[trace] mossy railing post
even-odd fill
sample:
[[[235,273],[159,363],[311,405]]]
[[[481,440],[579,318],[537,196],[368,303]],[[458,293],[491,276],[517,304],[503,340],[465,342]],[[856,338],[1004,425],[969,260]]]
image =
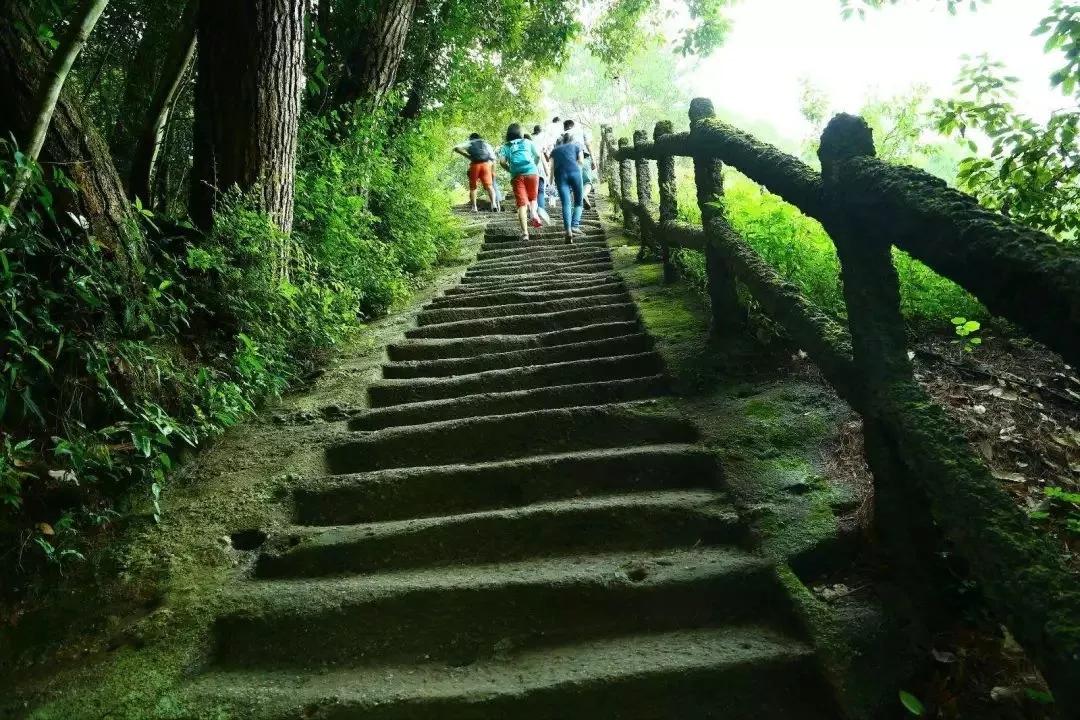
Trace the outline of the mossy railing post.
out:
[[[711,157],[695,155],[693,159],[697,198],[705,234],[705,252],[707,279],[712,315],[712,331],[718,334],[726,334],[741,326],[742,310],[739,303],[734,277],[712,239],[721,229],[712,225],[714,221],[726,223],[720,205],[723,195],[722,161]],[[690,134],[692,138],[701,131],[703,124],[716,116],[711,100],[704,98],[696,98],[690,103],[689,114],[691,127]]]
[[[873,409],[895,383],[914,383],[912,366],[907,353],[905,322],[901,313],[899,279],[893,262],[891,242],[846,214],[832,213],[824,222],[837,251],[854,357],[870,413],[864,415],[864,442],[868,463],[874,475],[875,529],[885,548],[913,591],[924,596],[912,598],[922,614],[928,612],[932,594],[929,590],[934,569],[928,561],[941,544],[924,497],[910,476],[890,436],[874,416]],[[822,168],[823,195],[829,207],[841,207],[835,200],[841,189],[837,182],[839,165],[849,159],[877,155],[871,129],[862,118],[843,114],[834,117],[823,133],[818,153]]]
[[[637,201],[641,208],[647,211],[651,204],[651,176],[648,159],[641,157],[634,159]],[[643,258],[647,249],[655,240],[654,238],[646,237],[647,231],[644,223],[638,223],[639,235],[639,244],[638,261]],[[647,142],[648,136],[644,130],[634,130],[633,135],[633,145],[638,148]]]
[[[674,155],[657,156],[657,167],[659,194],[659,218],[662,229],[665,223],[676,221],[678,212],[675,161]],[[663,265],[663,277],[665,283],[673,283],[677,280],[676,271],[671,259],[671,248],[665,237],[665,233],[661,232],[660,243],[661,258]],[[653,135],[654,145],[664,135],[673,134],[674,128],[671,121],[662,120],[656,123]]]
[[[611,170],[610,166],[611,162],[612,128],[608,125],[602,123],[598,165],[598,175],[601,181],[609,179],[611,175]]]
[[[626,210],[625,203],[633,201],[632,194],[633,174],[631,161],[627,159],[619,159],[619,187],[620,197],[624,204],[619,207],[622,214],[624,231],[628,234],[633,233],[635,217]],[[621,151],[628,148],[630,144],[628,138],[622,137],[618,139],[618,146]]]

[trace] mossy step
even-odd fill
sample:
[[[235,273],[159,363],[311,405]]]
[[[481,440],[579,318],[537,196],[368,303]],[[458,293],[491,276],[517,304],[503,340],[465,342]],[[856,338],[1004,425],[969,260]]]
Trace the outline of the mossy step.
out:
[[[636,306],[630,302],[545,313],[518,315],[443,323],[418,327],[406,331],[406,337],[412,339],[449,338],[463,338],[501,334],[534,334],[574,328],[603,323],[632,321],[638,318]]]
[[[481,393],[442,399],[399,404],[362,411],[352,417],[348,424],[350,430],[375,430],[461,418],[504,414],[534,410],[609,404],[654,398],[669,392],[669,382],[665,375],[656,375],[615,380],[554,385],[525,390]]]
[[[488,268],[474,268],[466,271],[461,282],[468,285],[474,282],[507,278],[526,278],[538,276],[557,276],[565,274],[576,274],[583,272],[609,271],[615,268],[611,258],[587,257],[560,261],[521,263]]]
[[[358,472],[395,467],[417,467],[443,464],[484,462],[545,454],[651,444],[692,443],[698,441],[698,432],[694,426],[680,418],[644,412],[630,404],[544,410],[446,421],[367,432],[344,433],[339,441],[331,443],[326,451],[326,463],[331,474]]]
[[[471,268],[491,268],[518,265],[531,262],[564,262],[591,258],[602,259],[611,259],[610,250],[604,246],[587,246],[565,245],[556,248],[524,250],[487,257],[478,256]]]
[[[496,304],[510,304],[517,302],[587,296],[593,294],[608,294],[626,292],[626,285],[619,280],[608,277],[581,283],[561,284],[553,287],[537,286],[527,286],[520,288],[497,288],[482,292],[447,294],[432,300],[427,307],[433,308],[482,306]]]
[[[299,717],[341,720],[656,720],[662,718],[684,720],[834,720],[841,715],[824,695],[810,648],[767,628],[743,625],[611,638],[507,654],[462,667],[431,664],[416,666],[387,666],[314,672],[216,671],[197,680],[188,690],[187,702],[194,718],[201,708],[214,708],[232,720],[292,720]]]
[[[596,551],[641,550],[744,543],[747,538],[743,524],[721,494],[703,490],[678,490],[558,500],[519,507],[429,518],[331,527],[297,527],[272,540],[257,561],[256,576],[263,578],[310,577],[465,563],[495,563]]]
[[[422,360],[391,362],[383,366],[383,376],[388,379],[396,379],[452,376],[493,370],[546,364],[578,359],[624,355],[646,352],[653,348],[653,342],[650,336],[644,333],[635,333],[613,338],[570,343],[548,347],[493,353],[467,358],[451,358],[436,360]]]
[[[462,285],[470,286],[494,282],[509,283],[527,283],[533,281],[552,278],[573,278],[587,275],[612,272],[614,264],[610,261],[592,261],[588,262],[576,263],[571,267],[559,267],[552,269],[541,269],[533,271],[522,269],[515,273],[467,273],[460,281]]]
[[[440,338],[416,339],[390,345],[387,350],[389,358],[393,361],[465,358],[486,354],[547,347],[571,343],[612,338],[639,332],[640,322],[635,319],[630,321],[606,322],[559,330],[530,334],[514,335],[500,334],[462,338]]]
[[[774,568],[761,557],[729,546],[678,550],[606,553],[485,565],[440,567],[368,575],[329,578],[251,581],[233,588],[229,599],[238,606],[216,619],[214,663],[222,667],[261,667],[347,664],[354,666],[388,662],[443,662],[462,665],[492,656],[501,646],[534,647],[618,635],[716,626],[750,619],[784,628],[791,621],[787,600]]]
[[[554,290],[572,289],[609,283],[622,283],[622,278],[616,273],[601,273],[596,275],[574,276],[542,280],[533,282],[512,282],[475,283],[468,285],[458,285],[447,289],[444,293],[444,297],[463,295],[489,294],[496,292],[516,291],[523,292],[529,291],[534,292]]]
[[[449,377],[397,379],[380,380],[370,384],[368,390],[371,408],[381,408],[401,404],[462,397],[484,393],[496,393],[572,384],[654,376],[663,370],[662,358],[654,350],[638,354],[601,358],[592,358],[525,367],[502,369]]]
[[[527,289],[544,288],[557,289],[568,286],[577,286],[604,278],[614,278],[618,277],[607,268],[600,268],[594,271],[579,270],[575,272],[559,271],[549,271],[532,275],[517,276],[513,275],[494,278],[464,278],[461,284],[447,290],[447,294],[455,294],[459,292],[489,292],[496,289]]]
[[[531,247],[507,248],[500,246],[491,246],[487,249],[482,248],[477,252],[476,261],[480,263],[502,260],[514,260],[526,258],[542,258],[551,257],[556,258],[575,253],[602,252],[609,252],[607,242],[598,239],[585,241],[579,243],[550,246],[546,245],[539,245]]]
[[[592,294],[580,297],[539,300],[533,302],[460,308],[429,308],[421,311],[417,319],[419,325],[425,325],[485,318],[530,314],[540,314],[605,305],[624,304],[630,301],[629,293],[624,291],[619,293],[603,294]]]
[[[684,444],[660,444],[556,454],[527,456],[511,460],[469,464],[382,470],[314,479],[293,491],[296,523],[307,525],[331,525],[395,520],[510,507],[564,498],[675,488],[715,488],[719,482],[716,457],[699,446]]]

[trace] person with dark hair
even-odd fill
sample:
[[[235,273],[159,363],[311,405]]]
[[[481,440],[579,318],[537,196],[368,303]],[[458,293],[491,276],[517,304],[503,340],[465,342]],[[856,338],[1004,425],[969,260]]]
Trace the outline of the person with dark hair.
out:
[[[552,151],[553,175],[559,195],[564,227],[564,236],[567,244],[573,243],[574,234],[582,232],[580,225],[583,211],[584,191],[581,168],[584,161],[584,149],[566,132]]]
[[[498,199],[494,185],[494,171],[495,151],[489,143],[482,138],[480,134],[475,132],[470,134],[468,141],[455,147],[454,151],[470,161],[468,175],[470,192],[469,197],[473,212],[477,212],[477,184],[482,184],[489,197],[491,209],[498,212],[500,208]]]
[[[546,195],[547,187],[552,183],[549,162],[549,153],[546,136],[541,125],[535,125],[531,137],[526,134],[526,138],[531,139],[539,154],[540,158],[537,165],[539,178],[538,189],[537,212],[545,222],[550,223],[550,219],[546,207]]]
[[[592,153],[590,139],[587,132],[584,128],[577,126],[574,120],[569,119],[563,122],[564,133],[569,133],[574,141],[582,147],[584,154],[584,161],[582,165],[582,172],[585,196],[585,207],[592,207],[588,199],[591,193],[592,173]]]
[[[522,240],[529,240],[528,226],[539,227],[543,224],[537,213],[537,199],[539,180],[538,172],[539,154],[531,140],[524,139],[520,124],[514,123],[508,127],[506,134],[506,142],[499,150],[500,164],[510,172]]]

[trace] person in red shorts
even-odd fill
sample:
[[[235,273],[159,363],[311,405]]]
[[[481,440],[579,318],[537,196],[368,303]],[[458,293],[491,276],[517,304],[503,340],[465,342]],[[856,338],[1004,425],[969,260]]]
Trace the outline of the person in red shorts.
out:
[[[508,127],[505,144],[499,149],[500,164],[510,172],[512,186],[515,198],[522,241],[527,241],[529,237],[528,228],[530,224],[534,227],[539,227],[543,224],[538,214],[537,203],[539,181],[538,164],[541,160],[538,150],[531,140],[524,138],[520,124],[514,123]]]
[[[469,196],[473,212],[478,212],[476,200],[478,185],[482,185],[489,196],[491,209],[498,212],[500,208],[494,187],[493,172],[495,157],[495,152],[491,145],[477,133],[472,133],[467,142],[454,148],[455,152],[467,158],[470,162],[468,174],[470,192]]]

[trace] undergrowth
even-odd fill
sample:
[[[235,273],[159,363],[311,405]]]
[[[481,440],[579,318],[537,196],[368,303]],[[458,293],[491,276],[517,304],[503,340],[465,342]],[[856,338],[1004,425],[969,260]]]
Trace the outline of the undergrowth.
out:
[[[438,164],[433,155],[441,129],[427,125],[394,137],[385,118],[368,112],[361,122],[330,131],[325,120],[307,119],[302,133],[294,232],[288,237],[252,204],[256,194],[226,193],[210,233],[199,233],[183,220],[140,212],[141,227],[131,227],[132,245],[144,248],[132,266],[119,264],[87,234],[61,230],[50,189],[68,182],[59,174],[45,182],[38,170],[19,214],[0,219],[7,229],[0,241],[0,311],[5,325],[0,343],[0,572],[13,579],[21,571],[50,564],[59,569],[83,558],[95,535],[137,506],[157,518],[170,471],[185,454],[251,414],[261,402],[304,380],[361,321],[384,314],[442,260],[455,253],[460,233],[450,213],[449,191],[437,182]],[[0,188],[9,184],[20,156],[5,145],[0,168]]]

